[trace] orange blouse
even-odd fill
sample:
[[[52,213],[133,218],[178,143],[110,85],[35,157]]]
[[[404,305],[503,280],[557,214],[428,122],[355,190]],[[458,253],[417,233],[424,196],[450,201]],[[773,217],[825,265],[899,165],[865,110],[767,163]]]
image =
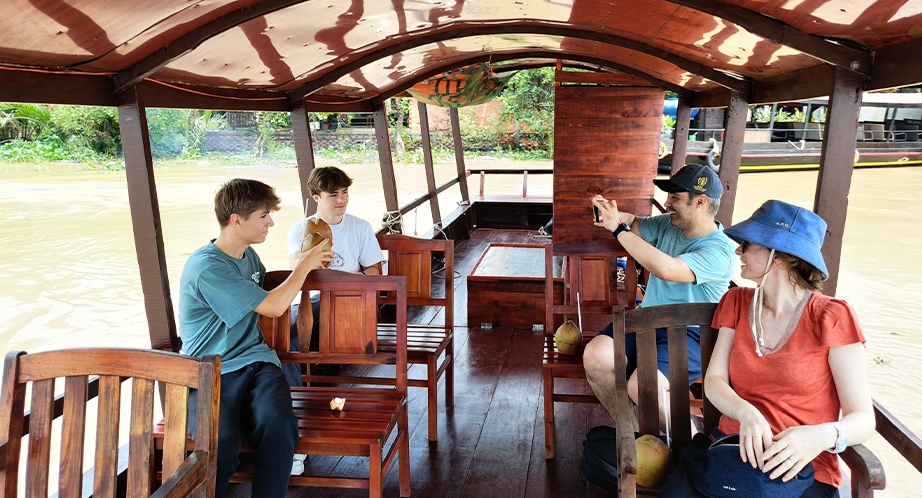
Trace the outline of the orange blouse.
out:
[[[815,293],[811,296],[796,327],[787,342],[774,353],[757,356],[749,321],[750,305],[754,292],[753,288],[733,288],[728,291],[720,301],[712,323],[714,328],[725,327],[735,329],[734,343],[729,360],[729,382],[734,391],[760,411],[776,434],[789,427],[800,425],[814,425],[839,420],[841,407],[831,370],[828,363],[828,354],[830,347],[866,342],[854,311],[845,301]],[[838,487],[842,481],[837,455],[823,451],[813,461],[816,480]],[[719,429],[727,434],[739,433],[739,422],[725,415],[720,420]]]

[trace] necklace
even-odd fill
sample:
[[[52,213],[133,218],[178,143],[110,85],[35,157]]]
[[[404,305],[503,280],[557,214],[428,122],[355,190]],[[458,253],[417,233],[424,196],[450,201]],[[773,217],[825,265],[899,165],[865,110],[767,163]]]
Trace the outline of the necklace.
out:
[[[765,347],[764,336],[764,328],[761,324],[761,316],[759,316],[757,321],[750,319],[751,323],[755,321],[759,327],[758,333],[753,329],[753,335],[756,342],[756,352],[759,357],[777,352],[786,344],[792,335],[798,324],[808,302],[813,294],[813,292],[806,292],[798,304],[791,317],[784,333],[777,343],[773,347],[769,348]],[[750,314],[756,313],[755,299],[754,295],[753,304],[750,308]],[[761,306],[757,312],[761,313]]]

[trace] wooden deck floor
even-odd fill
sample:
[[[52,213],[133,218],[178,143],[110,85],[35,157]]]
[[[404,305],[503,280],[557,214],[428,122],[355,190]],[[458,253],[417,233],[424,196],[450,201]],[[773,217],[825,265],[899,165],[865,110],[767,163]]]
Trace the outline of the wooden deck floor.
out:
[[[541,368],[543,333],[500,328],[486,330],[466,327],[466,276],[488,243],[545,243],[548,239],[535,237],[535,232],[475,230],[471,239],[456,243],[456,319],[456,391],[454,408],[446,409],[443,403],[444,392],[440,382],[438,443],[427,441],[425,389],[409,388],[409,399],[412,497],[508,498],[531,497],[603,497],[611,494],[585,481],[579,471],[583,439],[588,428],[612,422],[600,405],[560,404],[556,407],[557,456],[549,461],[544,458],[544,441]],[[360,475],[367,470],[367,460],[356,458],[313,457],[307,461],[307,471],[339,475]],[[364,497],[368,491],[328,488],[291,488],[288,497]],[[385,482],[384,497],[399,497],[396,468],[392,468]],[[251,496],[249,484],[232,485],[228,497],[239,498]],[[439,314],[431,317],[436,323],[443,318]]]

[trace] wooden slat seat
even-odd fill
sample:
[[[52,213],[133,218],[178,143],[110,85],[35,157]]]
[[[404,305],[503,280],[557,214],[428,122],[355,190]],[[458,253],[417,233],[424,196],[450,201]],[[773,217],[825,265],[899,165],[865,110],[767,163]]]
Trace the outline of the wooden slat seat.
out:
[[[390,365],[393,376],[380,387],[359,387],[351,385],[321,386],[314,384],[292,388],[292,401],[299,428],[299,440],[296,452],[304,454],[365,457],[369,459],[369,477],[329,475],[292,475],[290,485],[369,489],[370,498],[381,498],[383,480],[393,464],[397,463],[401,497],[410,496],[409,441],[407,402],[407,331],[406,278],[401,276],[370,276],[331,271],[314,271],[309,274],[302,288],[302,309],[309,304],[309,290],[320,290],[319,351],[290,352],[290,312],[276,318],[260,317],[260,324],[268,344],[276,350],[282,362],[307,364]],[[392,325],[391,347],[380,347],[377,339],[379,299],[385,292],[396,301],[396,323]],[[267,273],[265,287],[271,289],[285,279],[290,271],[276,271]],[[330,401],[337,397],[346,399],[343,411],[332,411]],[[252,477],[238,471],[231,482],[248,482]],[[308,331],[299,330],[299,338]],[[242,452],[251,450],[244,444]]]
[[[599,403],[598,399],[592,394],[576,393],[560,393],[555,391],[555,378],[573,378],[586,379],[582,361],[582,353],[586,344],[600,332],[609,323],[612,307],[633,307],[638,285],[634,259],[623,251],[585,254],[562,254],[563,302],[556,302],[553,291],[553,275],[555,251],[552,244],[545,247],[545,286],[546,292],[545,345],[543,359],[544,416],[545,434],[545,458],[554,458],[554,402]],[[583,343],[578,353],[573,355],[562,354],[556,349],[554,335],[559,324],[568,319],[578,322],[578,310],[582,316]],[[612,276],[616,266],[615,260],[620,257],[626,257],[626,268],[624,281],[621,287]]]
[[[688,445],[692,438],[690,419],[692,404],[688,395],[688,376],[687,325],[700,325],[700,336],[702,371],[706,372],[717,338],[717,332],[710,325],[717,304],[705,303],[687,303],[613,312],[617,416],[615,421],[619,439],[619,459],[618,466],[619,484],[618,497],[631,498],[638,494],[657,495],[658,489],[643,488],[636,484],[637,460],[635,433],[660,435],[660,397],[658,391],[656,347],[656,328],[667,328],[669,356],[669,432],[673,449]],[[855,498],[873,496],[873,489],[883,489],[883,475],[880,463],[869,450],[860,444],[847,449],[842,455],[853,476],[851,494]],[[624,338],[628,334],[637,334],[637,362],[638,388],[637,426],[633,425],[635,410],[627,392]],[[718,425],[720,413],[708,399],[702,385],[702,428],[706,435]]]
[[[57,496],[81,496],[108,497],[122,496],[124,486],[129,497],[214,497],[215,491],[220,381],[220,360],[216,355],[197,359],[161,351],[129,349],[68,349],[32,354],[11,351],[5,360],[0,418],[0,479],[3,487],[0,496],[18,496],[21,445],[28,446],[24,484],[25,496],[49,496],[49,468],[60,468]],[[54,386],[57,378],[63,378],[64,388],[59,462],[51,456],[55,407]],[[153,452],[154,403],[157,382],[164,386],[163,408],[164,420],[160,425],[159,452]],[[187,435],[189,389],[197,390],[197,422],[194,442]],[[123,483],[119,475],[119,459],[124,453],[123,442],[119,441],[119,422],[128,419],[127,448],[128,462]],[[87,416],[88,386],[97,375],[99,388],[96,418]],[[83,471],[85,435],[95,426],[92,470]],[[124,379],[130,384],[129,404],[121,401]],[[29,414],[23,411],[27,388],[32,390]],[[155,474],[157,467],[167,476],[158,488]],[[93,476],[93,483],[83,483],[84,476]]]

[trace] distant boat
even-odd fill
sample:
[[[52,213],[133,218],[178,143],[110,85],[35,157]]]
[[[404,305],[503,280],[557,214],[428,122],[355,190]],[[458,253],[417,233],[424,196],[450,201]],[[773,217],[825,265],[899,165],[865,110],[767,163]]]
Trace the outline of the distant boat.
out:
[[[758,172],[817,169],[819,165],[828,99],[824,97],[796,102],[757,107],[751,113],[747,126],[740,168],[740,172]],[[919,137],[922,126],[922,93],[865,93],[859,115],[859,124],[856,136],[855,167],[893,167],[922,165],[922,142]],[[690,128],[691,139],[688,143],[686,163],[719,165],[724,130],[712,128]],[[660,160],[660,169],[669,170],[673,139],[663,137],[666,153]],[[753,116],[760,118],[759,122],[753,121]]]

